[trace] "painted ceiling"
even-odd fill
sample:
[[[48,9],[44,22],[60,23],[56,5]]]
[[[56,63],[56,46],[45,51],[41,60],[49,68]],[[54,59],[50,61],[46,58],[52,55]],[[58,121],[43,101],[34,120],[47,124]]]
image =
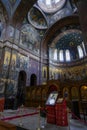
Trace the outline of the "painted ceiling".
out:
[[[24,13],[24,16],[25,14],[25,7],[26,9],[28,19],[28,23],[29,21],[35,28],[36,29],[45,30],[43,29],[48,29],[49,25],[48,24],[48,20],[50,25],[51,19],[52,18],[53,18],[51,14],[49,16],[45,13],[44,12],[42,8],[42,12],[40,9],[36,8],[32,8],[29,10],[28,6],[30,6],[30,0],[29,1],[27,0],[1,0],[6,9],[6,10],[10,19],[11,18],[13,17],[13,22],[18,20],[19,18],[21,22],[21,17],[23,20],[23,14]],[[74,46],[76,46],[82,43],[83,40],[81,32],[75,31],[71,31],[73,30],[69,31],[69,29],[67,32],[65,29],[64,33],[59,34],[57,39],[55,40],[54,38],[53,42],[55,43],[55,47],[59,49],[68,49]],[[59,14],[57,13],[52,15],[55,16],[56,20],[53,20],[53,23],[60,18],[65,17],[62,15],[66,15],[64,14],[63,13],[63,8],[60,12],[59,9],[61,9],[63,7],[65,9],[70,9],[71,12],[71,7],[69,1],[70,0],[63,0],[63,4],[61,1],[62,0],[53,0],[55,1],[47,0],[38,0],[37,3],[38,7],[40,6],[40,8],[43,3],[44,4],[49,8],[47,9],[52,8],[52,4],[56,6],[55,3],[57,4],[61,3],[61,8],[58,9],[59,13]],[[33,4],[34,3],[36,2],[33,0]],[[21,12],[19,11],[24,12],[22,13],[18,13]],[[40,3],[41,5],[39,5]],[[70,16],[70,13],[69,14]]]
[[[16,24],[16,25],[20,23],[21,24],[26,16],[31,7],[33,6],[36,1],[37,0],[31,0],[33,1],[29,0],[0,0],[0,1],[3,5],[7,13],[8,17],[8,22],[14,25]]]
[[[45,16],[36,8],[31,8],[29,12],[28,13],[28,19],[29,21],[35,28],[40,29],[47,29],[47,22]]]
[[[77,46],[82,44],[83,39],[81,31],[75,30],[69,30],[65,32],[60,35],[59,34],[59,39],[55,39],[57,40],[55,44],[56,48],[61,49],[69,49]]]
[[[11,18],[14,14],[21,1],[22,0],[1,0],[6,9],[6,10],[8,14],[9,18]]]

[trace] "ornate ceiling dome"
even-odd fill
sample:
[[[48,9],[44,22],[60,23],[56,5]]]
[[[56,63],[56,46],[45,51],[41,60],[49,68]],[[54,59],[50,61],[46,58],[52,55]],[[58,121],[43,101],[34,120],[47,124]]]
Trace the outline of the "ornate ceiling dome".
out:
[[[46,19],[44,14],[37,9],[37,8],[34,7],[32,8],[31,9],[28,13],[28,19],[29,21],[35,28],[40,29],[47,29],[48,27]]]
[[[75,29],[72,29],[68,30],[64,32],[59,35],[54,39],[53,43],[55,43],[56,48],[61,49],[69,49],[73,46],[76,47],[76,46],[81,44],[83,42],[82,33],[80,30]]]
[[[82,34],[82,32],[80,30],[76,29],[71,29],[67,30],[65,32],[61,33],[55,38],[53,39],[55,40],[53,40],[51,45],[54,46],[55,46],[55,48],[59,51],[57,52],[60,56],[60,52],[63,56],[64,54],[64,56],[62,61],[64,62],[68,60],[66,60],[69,56],[69,60],[68,61],[73,61],[77,60],[84,57],[85,55],[85,48],[83,39]],[[67,58],[66,55],[67,51],[68,53]],[[64,59],[65,57],[65,60]],[[60,60],[61,62],[61,59]]]

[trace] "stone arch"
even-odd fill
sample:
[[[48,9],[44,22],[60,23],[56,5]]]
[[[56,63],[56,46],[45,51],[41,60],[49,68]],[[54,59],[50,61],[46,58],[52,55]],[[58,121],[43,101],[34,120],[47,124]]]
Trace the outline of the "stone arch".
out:
[[[18,79],[18,83],[17,94],[17,106],[19,106],[23,104],[25,104],[25,98],[24,100],[25,96],[25,92],[26,80],[27,76],[25,71],[23,70],[22,69],[19,73]]]
[[[43,55],[46,55],[49,47],[48,47],[47,43],[48,45],[51,41],[54,36],[55,38],[55,34],[59,33],[58,32],[58,30],[59,30],[63,27],[67,25],[73,25],[71,24],[80,25],[79,20],[79,18],[76,14],[75,16],[71,16],[65,17],[60,20],[56,22],[54,22],[56,23],[52,25],[46,33],[46,34],[43,39],[42,41]]]

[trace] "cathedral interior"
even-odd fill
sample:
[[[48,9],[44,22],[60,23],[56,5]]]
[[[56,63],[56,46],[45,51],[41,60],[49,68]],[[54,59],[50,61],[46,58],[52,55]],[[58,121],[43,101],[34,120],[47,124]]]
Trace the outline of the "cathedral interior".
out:
[[[15,109],[19,107],[19,106],[23,104],[27,107],[32,107],[44,106],[49,94],[54,91],[58,92],[60,98],[66,98],[68,106],[72,109],[74,107],[81,111],[85,109],[87,115],[87,54],[87,18],[86,14],[87,10],[87,1],[85,0],[31,0],[0,0],[0,98],[4,100],[4,109]]]

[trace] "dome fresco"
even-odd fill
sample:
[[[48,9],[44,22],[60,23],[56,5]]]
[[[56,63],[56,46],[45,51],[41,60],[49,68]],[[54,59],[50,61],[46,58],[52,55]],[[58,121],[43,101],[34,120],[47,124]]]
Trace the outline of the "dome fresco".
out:
[[[43,10],[38,4],[39,1],[36,2],[38,3],[35,3],[33,7],[29,10],[28,15],[28,20],[35,28],[40,29],[47,29],[51,26],[57,21],[63,18],[64,17],[66,17],[72,15],[73,11],[74,13],[73,8],[69,0],[67,0],[63,6],[64,7],[60,7],[62,8],[58,10],[58,8],[56,12],[52,13],[48,13],[43,11]],[[45,1],[43,1],[45,5],[46,3],[46,1],[44,0]],[[59,2],[59,0],[57,1],[58,0],[54,1],[55,2]],[[53,1],[50,0],[49,2],[53,2]],[[61,3],[57,4],[60,5],[60,4]],[[52,8],[53,10],[53,7]]]
[[[75,46],[80,45],[81,45],[81,44],[83,40],[82,34],[81,31],[75,30],[69,30],[65,32],[61,34],[60,34],[56,40],[55,46],[57,47],[55,48],[62,49],[69,49],[73,46],[77,47]]]
[[[50,58],[54,60],[54,59],[59,62],[58,63],[61,63],[62,62],[64,63],[64,62],[67,62],[68,61],[70,62],[70,61],[75,61],[79,59],[84,58],[85,55],[86,53],[85,49],[86,48],[84,43],[84,41],[82,36],[82,32],[80,30],[77,29],[69,29],[69,30],[67,30],[61,33],[54,38],[53,38],[52,42],[50,43],[50,45],[49,45],[49,54],[50,54]],[[63,57],[60,57],[60,60],[58,61],[58,58],[60,54],[60,52]],[[68,53],[67,55],[68,55],[67,57],[65,56],[67,52]],[[63,59],[61,60],[61,58]],[[68,60],[66,60],[67,58]],[[69,60],[68,57],[69,57]]]
[[[34,7],[32,8],[31,9],[28,13],[28,19],[29,21],[35,28],[40,29],[47,29],[47,22],[43,15],[37,8]]]

